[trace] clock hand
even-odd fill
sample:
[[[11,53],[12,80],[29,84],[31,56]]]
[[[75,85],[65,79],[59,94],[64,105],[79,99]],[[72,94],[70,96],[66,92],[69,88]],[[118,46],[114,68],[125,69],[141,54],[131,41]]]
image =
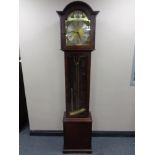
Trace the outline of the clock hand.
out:
[[[75,31],[71,31],[67,33],[73,33],[71,32],[76,33],[76,31]]]
[[[81,40],[81,37],[79,32],[77,32],[78,35],[80,40]]]

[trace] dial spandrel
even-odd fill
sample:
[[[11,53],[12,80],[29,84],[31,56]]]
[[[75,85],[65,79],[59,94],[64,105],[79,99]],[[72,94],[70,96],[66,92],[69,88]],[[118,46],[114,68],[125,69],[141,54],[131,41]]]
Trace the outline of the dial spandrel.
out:
[[[84,12],[80,11],[81,10],[76,10],[69,14],[69,15],[66,21],[65,22],[66,38],[66,45],[69,46],[80,45],[78,46],[83,45],[88,45],[90,42],[90,21]]]

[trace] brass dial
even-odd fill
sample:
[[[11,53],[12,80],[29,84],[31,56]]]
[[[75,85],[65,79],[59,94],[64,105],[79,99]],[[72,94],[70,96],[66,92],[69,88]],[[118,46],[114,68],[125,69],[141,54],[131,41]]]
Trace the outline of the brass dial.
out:
[[[75,10],[77,11],[72,12],[69,16],[66,21],[66,43],[68,46],[77,45],[86,45],[90,43],[90,19],[89,21],[85,13],[81,11]]]

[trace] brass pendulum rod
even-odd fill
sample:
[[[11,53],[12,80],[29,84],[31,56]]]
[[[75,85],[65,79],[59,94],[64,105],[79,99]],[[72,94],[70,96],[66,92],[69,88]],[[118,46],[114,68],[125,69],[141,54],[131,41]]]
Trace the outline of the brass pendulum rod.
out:
[[[80,105],[78,104],[80,104],[79,101],[79,58],[77,56],[77,67],[76,65],[77,71],[77,75],[76,73],[77,77],[76,79],[77,81],[77,110],[78,110]]]
[[[79,100],[79,90],[80,92],[79,87],[79,66],[80,60],[78,56],[76,56],[75,58],[74,56],[74,61],[76,68],[76,104],[75,109],[78,110],[79,110],[80,107],[79,103],[80,105]]]
[[[74,109],[73,98],[73,88],[71,88],[71,111],[75,110]]]

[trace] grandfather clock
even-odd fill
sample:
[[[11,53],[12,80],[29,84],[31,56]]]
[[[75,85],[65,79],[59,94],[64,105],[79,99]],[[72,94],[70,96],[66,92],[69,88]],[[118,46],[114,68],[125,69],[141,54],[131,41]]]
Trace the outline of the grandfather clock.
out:
[[[63,153],[74,153],[72,152],[81,153],[92,153],[91,147],[91,143],[92,121],[91,114],[89,111],[89,103],[90,81],[90,73],[91,57],[91,53],[95,48],[95,26],[96,16],[98,13],[98,11],[93,11],[91,7],[87,4],[80,1],[76,1],[69,4],[65,7],[63,11],[57,11],[60,17],[61,39],[61,48],[64,52],[65,62],[65,75],[66,97],[66,111],[64,114],[63,122],[64,132],[64,146]]]

